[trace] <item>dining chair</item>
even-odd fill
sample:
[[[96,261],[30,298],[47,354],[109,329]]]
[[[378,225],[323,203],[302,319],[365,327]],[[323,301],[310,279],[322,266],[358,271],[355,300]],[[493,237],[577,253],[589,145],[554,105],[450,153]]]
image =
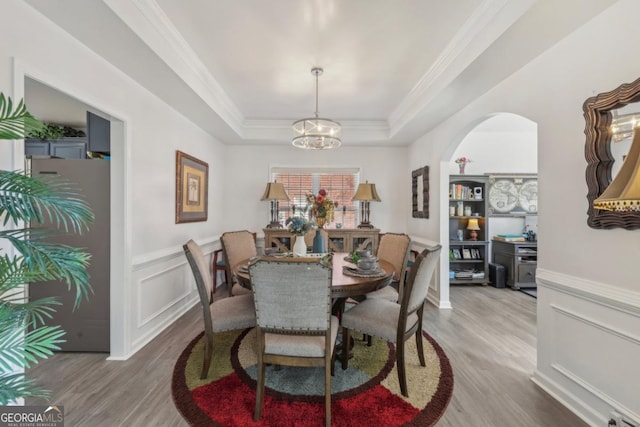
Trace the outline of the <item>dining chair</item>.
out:
[[[441,248],[440,244],[422,251],[416,259],[399,304],[388,300],[376,298],[368,298],[346,311],[342,314],[341,323],[343,330],[343,342],[350,342],[350,330],[357,330],[367,335],[377,337],[396,344],[396,362],[401,391],[403,396],[408,397],[405,366],[405,343],[411,336],[415,335],[417,351],[421,367],[426,365],[424,355],[422,338],[422,325],[424,305],[430,283],[438,261]],[[342,356],[342,369],[348,369],[348,356]]]
[[[213,283],[212,294],[216,293],[218,272],[223,272],[225,279],[225,283],[230,284],[227,276],[226,267],[226,261],[224,257],[223,250],[218,248],[214,253],[212,264]]]
[[[258,379],[254,420],[258,421],[261,415],[264,397],[265,375],[265,366],[269,364],[281,366],[316,367],[324,366],[325,382],[325,421],[327,427],[331,426],[331,376],[333,369],[335,343],[339,326],[338,317],[331,315],[331,293],[332,267],[324,264],[316,258],[264,258],[250,265],[249,269],[254,296],[257,327],[258,361]]]
[[[381,236],[376,256],[380,260],[384,260],[390,263],[394,267],[392,284],[376,291],[367,294],[366,298],[378,298],[398,302],[404,286],[406,271],[406,266],[409,258],[411,243],[411,239],[407,234],[389,233],[385,233]]]
[[[213,334],[226,331],[244,329],[256,326],[255,308],[252,294],[242,295],[232,298],[223,298],[212,302],[211,289],[212,282],[209,272],[208,264],[200,247],[195,241],[190,240],[182,246],[192,271],[196,284],[203,312],[204,324],[204,335],[205,341],[201,379],[207,378],[213,351]]]
[[[236,270],[240,267],[240,263],[244,260],[257,256],[256,239],[256,234],[245,230],[227,232],[223,233],[220,239],[226,266],[225,266],[229,296],[251,294],[250,290],[240,285],[235,276]]]

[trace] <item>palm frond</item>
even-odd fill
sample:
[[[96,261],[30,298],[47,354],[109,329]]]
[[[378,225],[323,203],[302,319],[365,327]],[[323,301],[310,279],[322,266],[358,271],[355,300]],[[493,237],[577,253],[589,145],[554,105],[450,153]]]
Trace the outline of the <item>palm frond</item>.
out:
[[[49,392],[36,386],[32,380],[27,380],[24,376],[24,374],[18,373],[11,374],[7,373],[0,373],[0,405],[4,406],[17,401],[17,399],[27,397],[39,397],[45,399],[49,397]]]
[[[31,231],[22,229],[0,232],[0,238],[6,238],[22,256],[31,281],[54,280],[62,280],[66,282],[69,290],[73,286],[76,292],[74,309],[78,306],[82,299],[87,297],[92,291],[87,270],[91,255],[80,248],[76,248],[65,245],[47,242],[38,237],[25,239],[25,234]]]
[[[0,93],[0,139],[6,140],[21,139],[29,133],[33,131],[39,131],[43,129],[45,125],[30,114],[27,110],[22,99],[13,109],[13,103],[10,97],[5,97],[4,93]]]
[[[8,328],[5,321],[0,320],[0,325],[4,326],[0,331],[0,369],[4,371],[11,371],[16,367],[29,368],[32,363],[37,363],[38,358],[43,359],[53,355],[53,350],[59,350],[60,348],[57,344],[64,342],[61,338],[66,333],[58,326],[42,326],[31,330],[25,333],[25,329],[18,324],[11,322]]]
[[[30,177],[19,172],[5,171],[0,171],[0,217],[4,213],[4,225],[10,221],[43,224],[46,220],[68,232],[70,228],[73,232],[81,233],[93,222],[94,216],[89,206],[81,197],[75,184],[56,176],[42,176]]]

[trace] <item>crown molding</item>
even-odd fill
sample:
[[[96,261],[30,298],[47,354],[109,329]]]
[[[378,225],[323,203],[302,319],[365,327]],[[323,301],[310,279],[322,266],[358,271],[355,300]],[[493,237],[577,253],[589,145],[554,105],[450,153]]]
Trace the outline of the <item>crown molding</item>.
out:
[[[239,135],[243,136],[243,115],[229,97],[222,87],[211,74],[193,50],[175,27],[155,0],[104,0],[105,4],[157,55],[232,129]]]
[[[390,124],[390,136],[395,135],[410,121],[418,115],[426,106],[474,60],[490,45],[533,4],[535,0],[484,0],[474,11],[451,40],[433,64],[397,107],[390,115],[388,120]],[[480,40],[479,35],[487,30],[488,26],[495,26],[487,33],[493,35]],[[504,19],[495,19],[502,14]]]

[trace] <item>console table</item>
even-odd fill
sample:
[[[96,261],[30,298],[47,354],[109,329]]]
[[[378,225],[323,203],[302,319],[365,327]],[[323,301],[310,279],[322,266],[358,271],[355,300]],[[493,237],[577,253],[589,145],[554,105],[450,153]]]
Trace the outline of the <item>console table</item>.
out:
[[[535,282],[537,263],[537,242],[506,242],[493,239],[492,242],[492,262],[503,265],[506,269],[507,285],[514,289],[527,288],[536,288],[536,280]]]
[[[374,254],[377,252],[380,230],[376,228],[370,229],[341,229],[325,228],[324,230],[328,236],[328,247],[330,252],[345,252],[349,253],[358,250],[369,250]],[[265,238],[265,248],[271,247],[275,247],[284,252],[290,252],[293,235],[286,229],[281,229],[265,228],[263,230]]]

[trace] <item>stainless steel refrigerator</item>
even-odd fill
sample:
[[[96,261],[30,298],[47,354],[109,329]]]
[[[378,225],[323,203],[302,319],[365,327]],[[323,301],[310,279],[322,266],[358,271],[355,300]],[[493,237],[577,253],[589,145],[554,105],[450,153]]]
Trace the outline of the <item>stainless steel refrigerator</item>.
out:
[[[74,288],[68,290],[66,284],[59,281],[35,283],[29,285],[29,295],[32,300],[49,296],[56,296],[63,305],[56,307],[56,311],[47,323],[51,325],[60,325],[66,332],[65,343],[61,344],[61,351],[94,352],[110,352],[110,346],[110,165],[110,161],[101,160],[38,159],[30,159],[30,166],[33,176],[40,174],[58,175],[76,184],[93,211],[95,216],[95,221],[88,231],[80,235],[68,233],[61,229],[53,241],[76,247],[84,248],[92,255],[88,271],[93,292],[88,299],[83,300],[78,309],[73,310],[75,294]]]

